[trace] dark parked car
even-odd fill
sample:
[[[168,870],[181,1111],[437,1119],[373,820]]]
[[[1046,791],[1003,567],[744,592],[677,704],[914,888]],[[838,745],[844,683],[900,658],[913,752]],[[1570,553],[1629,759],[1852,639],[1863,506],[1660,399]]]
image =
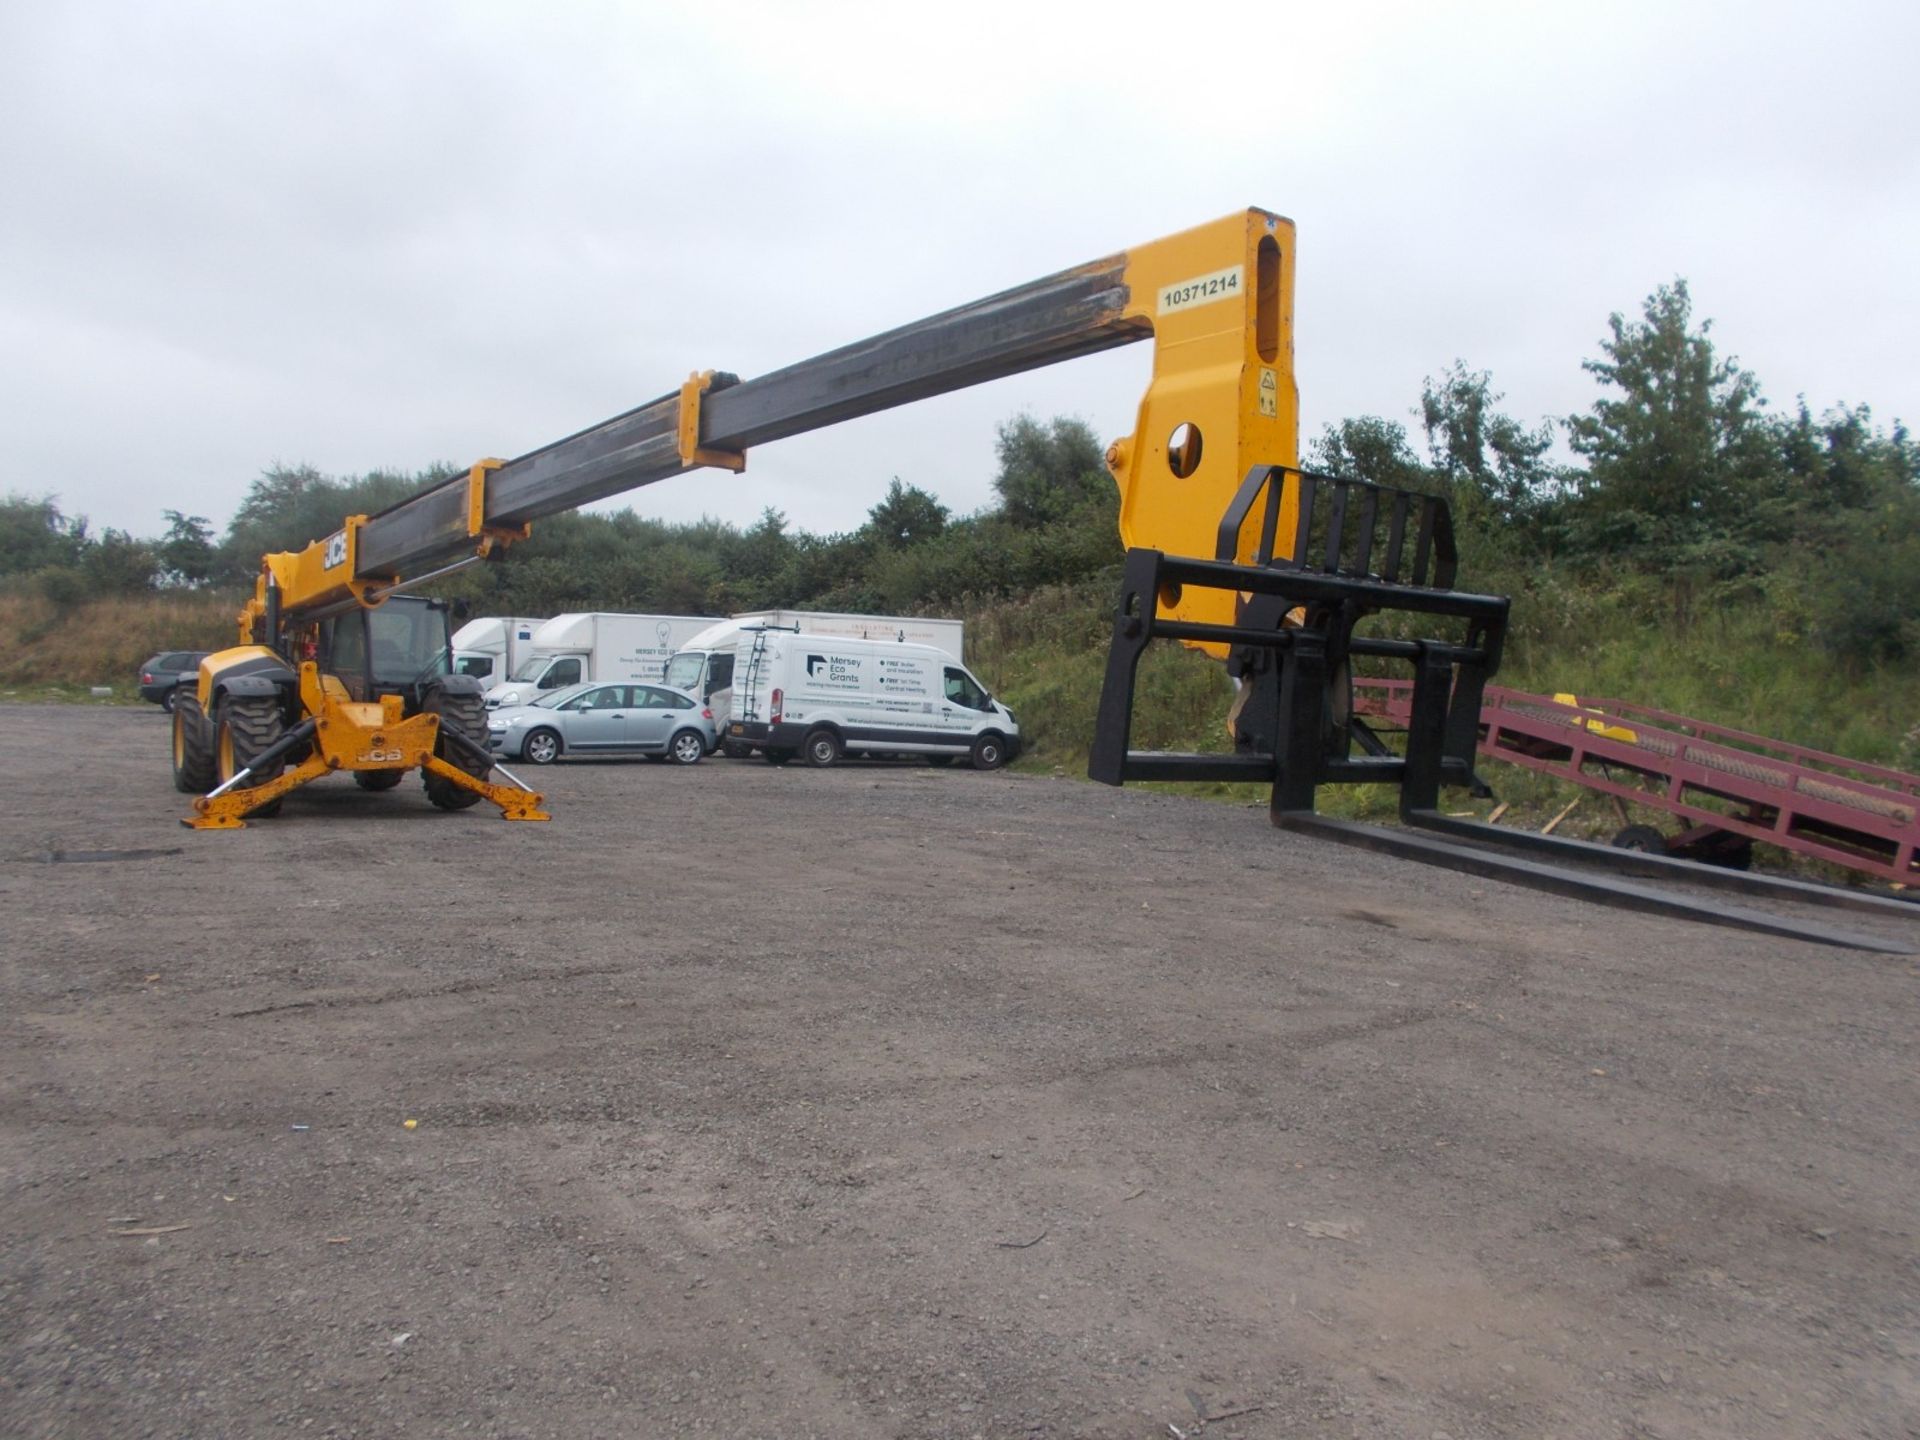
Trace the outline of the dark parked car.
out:
[[[181,683],[194,681],[199,663],[210,652],[177,651],[155,654],[140,667],[139,690],[140,698],[160,704],[164,711],[172,712],[176,687]]]

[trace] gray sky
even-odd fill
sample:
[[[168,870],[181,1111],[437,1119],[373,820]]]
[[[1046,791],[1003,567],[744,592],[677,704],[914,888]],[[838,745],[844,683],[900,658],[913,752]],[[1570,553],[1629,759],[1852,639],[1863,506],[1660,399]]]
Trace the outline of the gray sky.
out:
[[[1252,204],[1289,214],[1299,226],[1296,356],[1306,437],[1348,414],[1407,416],[1423,379],[1458,357],[1490,371],[1524,421],[1586,409],[1605,318],[1682,274],[1721,346],[1758,374],[1772,404],[1854,402],[1920,424],[1919,134],[1911,78],[1920,14],[1912,3],[1490,4],[872,5],[62,3],[0,7],[0,490],[57,494],[66,512],[151,535],[169,507],[225,521],[257,472],[279,461],[339,474],[520,453],[671,389],[696,367],[754,374]],[[742,478],[701,471],[626,496],[641,514],[751,522],[770,503],[817,531],[855,526],[895,474],[966,512],[989,500],[994,426],[1017,412],[1079,414],[1107,438],[1129,430],[1150,357],[1137,345],[755,450]]]

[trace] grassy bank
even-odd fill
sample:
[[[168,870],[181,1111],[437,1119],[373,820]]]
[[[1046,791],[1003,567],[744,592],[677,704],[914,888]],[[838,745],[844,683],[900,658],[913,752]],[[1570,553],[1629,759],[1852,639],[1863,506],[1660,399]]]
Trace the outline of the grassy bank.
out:
[[[234,643],[237,598],[190,592],[170,592],[137,597],[85,601],[70,607],[59,607],[37,594],[0,593],[0,688],[55,697],[86,695],[89,686],[111,685],[117,698],[134,693],[140,663],[156,653],[172,649],[211,649]]]

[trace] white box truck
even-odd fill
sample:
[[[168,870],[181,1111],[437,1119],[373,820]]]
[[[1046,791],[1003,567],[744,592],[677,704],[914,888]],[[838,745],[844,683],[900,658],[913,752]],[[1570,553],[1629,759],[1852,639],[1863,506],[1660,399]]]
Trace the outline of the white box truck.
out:
[[[963,661],[964,623],[957,619],[871,615],[778,609],[741,613],[689,639],[667,665],[666,683],[702,698],[711,710],[728,754],[745,754],[745,747],[727,741],[736,658],[741,651],[743,633],[748,649],[757,630],[778,628],[803,633],[932,645],[959,663]]]
[[[831,766],[847,751],[887,755],[922,755],[939,766],[965,755],[979,769],[995,769],[1017,755],[1022,738],[1015,717],[956,659],[934,646],[763,629],[736,657],[732,712],[723,739],[758,750],[777,765],[798,756],[817,767]]]
[[[542,692],[585,681],[660,681],[667,662],[689,639],[717,623],[717,617],[603,613],[559,614],[537,627],[527,645],[526,657],[505,682],[490,688],[485,697],[489,708],[529,703]]]
[[[526,659],[533,633],[544,621],[544,617],[513,617],[490,616],[474,618],[463,625],[452,636],[453,673],[475,676],[486,689],[507,680]]]

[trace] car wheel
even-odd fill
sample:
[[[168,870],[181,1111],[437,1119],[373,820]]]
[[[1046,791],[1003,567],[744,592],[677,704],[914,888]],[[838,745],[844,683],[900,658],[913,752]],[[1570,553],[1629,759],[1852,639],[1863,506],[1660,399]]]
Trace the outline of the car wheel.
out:
[[[535,765],[545,765],[553,763],[561,753],[561,743],[557,732],[542,727],[530,733],[523,742],[522,756]]]
[[[166,691],[161,698],[160,705],[164,713],[172,714],[176,706],[178,686]]]
[[[835,733],[825,728],[818,728],[808,734],[803,745],[803,752],[809,765],[816,768],[826,768],[832,766],[841,758],[842,750],[841,742]]]
[[[972,747],[970,758],[972,766],[979,770],[995,770],[1005,763],[1006,757],[1005,741],[998,733],[989,732],[978,737]]]
[[[699,762],[706,753],[705,738],[693,730],[681,730],[673,736],[668,747],[667,758],[680,765],[690,765]]]
[[[925,757],[927,765],[938,768],[950,766],[954,758],[951,754],[930,754]]]

